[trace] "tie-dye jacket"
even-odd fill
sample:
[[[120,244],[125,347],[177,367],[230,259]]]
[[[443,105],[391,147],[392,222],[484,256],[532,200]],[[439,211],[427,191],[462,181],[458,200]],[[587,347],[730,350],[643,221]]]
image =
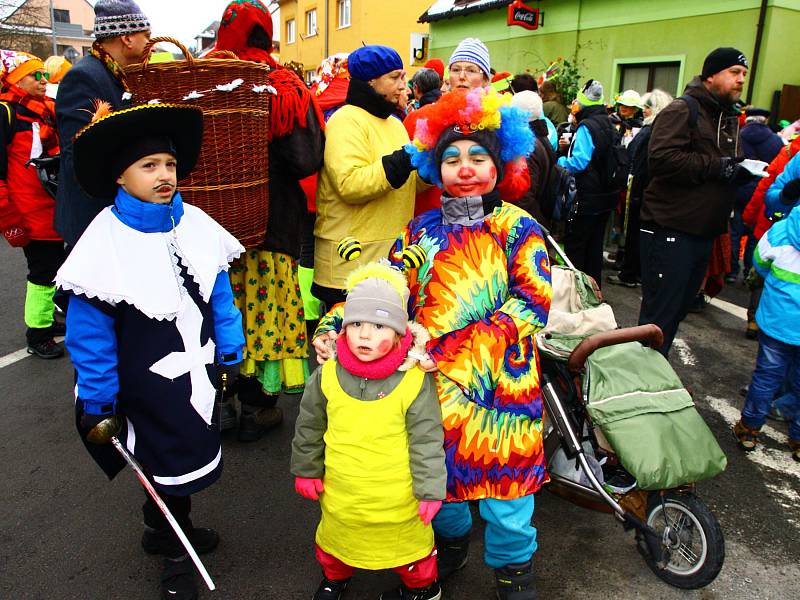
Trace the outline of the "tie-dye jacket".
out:
[[[432,338],[427,349],[439,368],[436,379],[444,425],[448,502],[488,498],[512,499],[535,493],[547,479],[542,442],[542,404],[538,353],[532,336],[546,324],[552,295],[550,267],[542,233],[536,221],[518,207],[504,203],[482,221],[472,226],[444,225],[440,209],[425,212],[411,221],[395,244],[390,259],[399,265],[402,248],[415,243],[427,251],[425,263],[409,272],[409,317],[428,328]],[[322,321],[317,335],[337,327],[342,322],[332,315]]]

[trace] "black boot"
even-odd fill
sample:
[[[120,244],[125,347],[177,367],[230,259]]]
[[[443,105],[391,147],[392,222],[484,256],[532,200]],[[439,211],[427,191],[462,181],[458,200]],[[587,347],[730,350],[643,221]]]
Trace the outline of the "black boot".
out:
[[[44,328],[28,328],[26,333],[27,343],[27,353],[35,355],[43,359],[53,359],[62,357],[64,353],[63,347],[56,343],[51,332],[51,327]]]
[[[532,562],[529,561],[525,563],[506,566],[495,570],[495,574],[497,589],[497,596],[498,600],[536,600],[536,596],[533,584]]]
[[[464,567],[467,564],[470,539],[469,533],[467,535],[455,538],[447,538],[436,535],[435,540],[437,551],[438,580],[443,581],[456,571]]]
[[[349,585],[351,579],[339,580],[331,580],[323,577],[314,595],[312,600],[339,600]]]
[[[238,435],[238,440],[245,443],[259,440],[263,434],[276,427],[283,421],[283,414],[281,409],[275,405],[277,401],[277,395],[271,395],[264,392],[260,382],[255,377],[240,377],[238,381],[238,392],[241,405],[241,412]]]
[[[380,600],[440,600],[442,597],[441,588],[438,582],[436,582],[425,588],[409,588],[402,584],[397,588],[381,594]]]
[[[161,596],[163,600],[198,600],[198,590],[195,578],[195,567],[188,555],[177,558],[168,558],[164,559],[164,568],[161,578]]]

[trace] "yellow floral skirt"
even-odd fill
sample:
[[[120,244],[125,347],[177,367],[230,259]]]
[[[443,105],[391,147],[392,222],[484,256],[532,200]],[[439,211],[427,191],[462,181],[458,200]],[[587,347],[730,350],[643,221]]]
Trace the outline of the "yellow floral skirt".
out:
[[[229,270],[235,303],[242,313],[246,341],[241,372],[245,376],[254,376],[259,379],[265,392],[269,394],[301,392],[308,376],[308,342],[306,333],[304,311],[299,282],[297,261],[285,254],[255,249],[250,249],[232,263]]]

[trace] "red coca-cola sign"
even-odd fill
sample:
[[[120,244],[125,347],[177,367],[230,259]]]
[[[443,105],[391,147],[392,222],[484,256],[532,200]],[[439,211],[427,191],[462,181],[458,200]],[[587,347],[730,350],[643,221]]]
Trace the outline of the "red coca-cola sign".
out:
[[[531,30],[535,30],[539,28],[540,24],[540,9],[535,9],[528,6],[521,0],[516,0],[508,6],[508,13],[507,24],[510,26],[519,26]]]

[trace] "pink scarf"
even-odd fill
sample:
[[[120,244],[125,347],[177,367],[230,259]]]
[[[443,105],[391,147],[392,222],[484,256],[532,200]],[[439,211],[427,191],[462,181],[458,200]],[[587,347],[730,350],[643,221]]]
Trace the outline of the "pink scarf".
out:
[[[384,379],[396,371],[403,362],[413,341],[412,333],[408,328],[404,336],[395,348],[383,357],[374,361],[366,362],[362,361],[354,355],[347,344],[346,335],[339,336],[336,341],[337,357],[338,362],[351,374],[356,376],[374,380]]]

